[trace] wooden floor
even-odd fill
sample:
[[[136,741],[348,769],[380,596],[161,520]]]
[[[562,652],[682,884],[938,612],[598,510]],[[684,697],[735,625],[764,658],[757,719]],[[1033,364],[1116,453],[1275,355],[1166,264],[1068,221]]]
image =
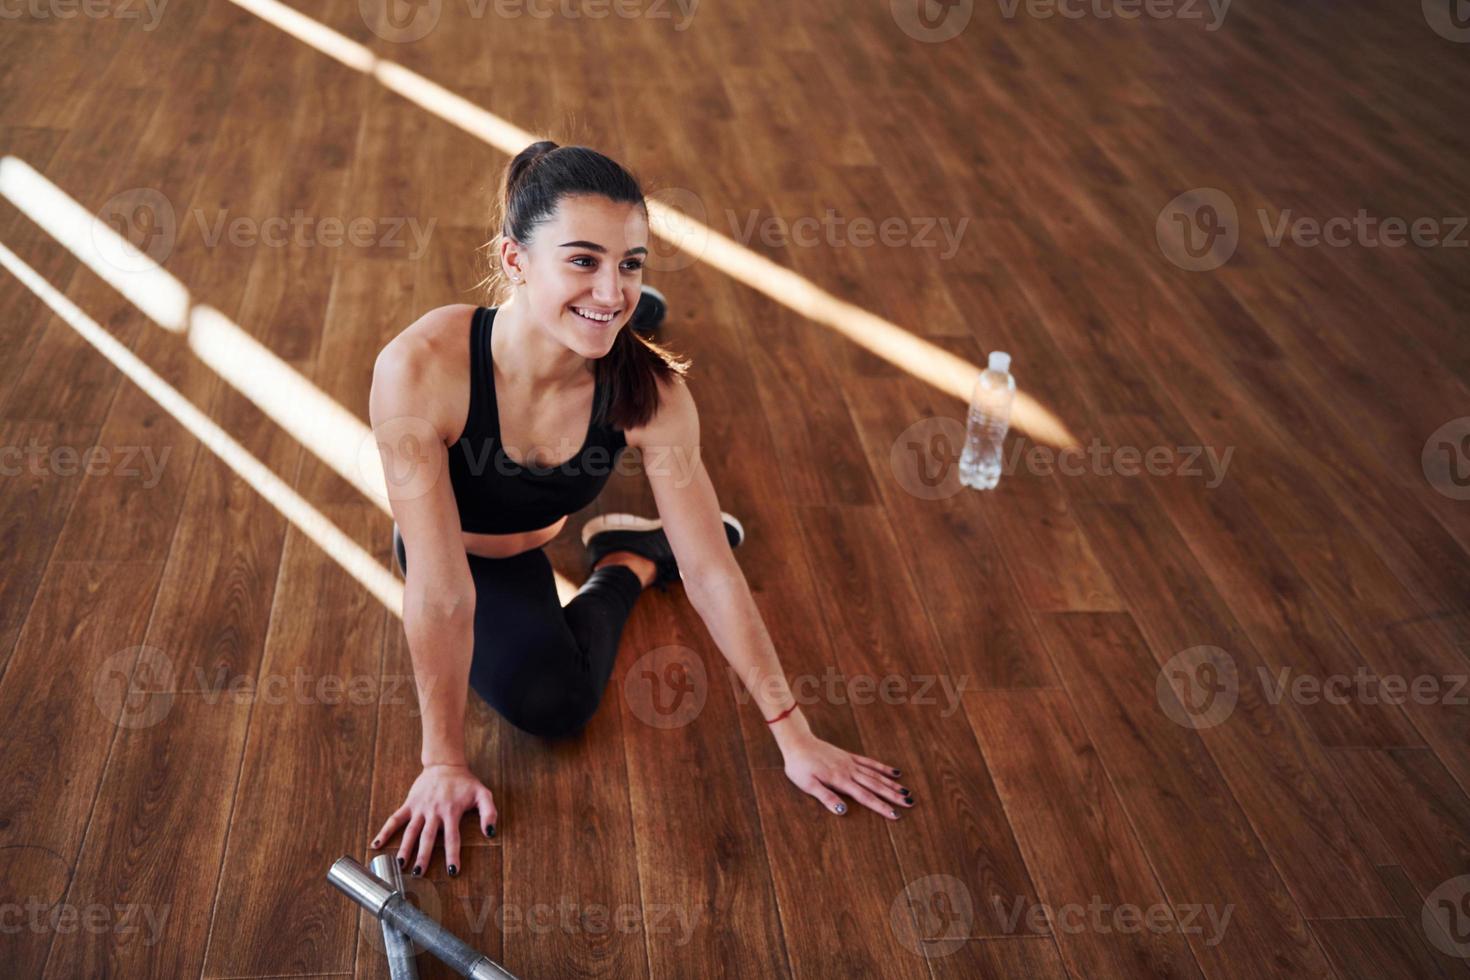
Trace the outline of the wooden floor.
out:
[[[640,18],[502,18],[447,1],[438,28],[411,44],[376,38],[353,3],[289,0],[294,10],[518,127],[606,150],[729,238],[756,219],[897,218],[899,244],[748,239],[749,250],[968,363],[1009,350],[1018,384],[1100,460],[1067,472],[1019,463],[992,494],[930,485],[965,405],[935,385],[928,358],[879,355],[709,261],[648,275],[672,297],[667,339],[694,359],[705,455],[722,502],[750,531],[738,557],[818,734],[900,765],[920,804],[893,823],[859,807],[837,819],[791,785],[757,712],[732,689],[719,652],[680,592],[643,596],[626,631],[612,690],[582,739],[548,746],[472,704],[471,763],[501,801],[499,836],[469,841],[458,879],[437,862],[416,899],[519,976],[1464,977],[1470,974],[1470,690],[1470,508],[1464,488],[1470,391],[1470,248],[1460,247],[1271,244],[1279,217],[1428,219],[1447,238],[1470,212],[1470,46],[1438,36],[1415,2],[1235,4],[1216,31],[1200,20],[1034,17],[982,3],[957,39],[925,44],[900,30],[888,3],[708,3]],[[400,620],[274,501],[10,272],[0,276],[0,441],[11,467],[0,480],[0,957],[8,976],[387,976],[373,932],[323,878],[336,856],[359,857],[416,772],[418,725]],[[473,300],[489,202],[506,154],[261,16],[224,0],[206,0],[139,17],[9,18],[0,32],[0,147],[94,214],[137,188],[166,198],[179,222],[162,266],[362,425],[373,358],[386,340],[432,306]],[[0,200],[0,241],[342,534],[389,567],[391,518],[254,402],[275,376],[238,391],[180,334],[163,329],[9,200]],[[434,223],[420,255],[409,230],[363,247],[210,242],[219,216],[259,222],[300,212],[310,220]],[[1215,188],[1238,209],[1235,254],[1214,271],[1182,269],[1166,205],[1193,188]],[[647,657],[673,645],[707,668],[702,711],[682,728],[648,724]],[[16,466],[28,446],[108,449],[112,463],[85,474],[56,454]],[[618,476],[593,509],[653,511],[639,477]],[[562,575],[579,582],[578,514],[550,551]],[[1169,460],[1153,473],[1122,475],[1120,450]],[[1449,454],[1456,469],[1432,486],[1423,463]],[[139,218],[129,236],[146,249],[160,230]],[[951,255],[938,230],[967,222]],[[1009,448],[1037,447],[1018,419]]]

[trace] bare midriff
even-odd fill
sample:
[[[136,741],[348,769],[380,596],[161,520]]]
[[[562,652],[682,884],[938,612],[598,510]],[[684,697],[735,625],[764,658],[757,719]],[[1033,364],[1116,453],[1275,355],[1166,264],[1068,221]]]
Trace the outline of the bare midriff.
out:
[[[462,532],[466,553],[488,558],[505,558],[543,546],[553,540],[566,524],[569,516],[564,516],[553,524],[537,530],[505,534],[487,534]]]

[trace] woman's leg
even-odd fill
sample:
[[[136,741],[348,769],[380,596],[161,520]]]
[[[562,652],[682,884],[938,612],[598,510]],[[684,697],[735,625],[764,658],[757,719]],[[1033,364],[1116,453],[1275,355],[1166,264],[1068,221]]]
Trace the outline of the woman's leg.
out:
[[[596,712],[611,676],[624,625],[642,588],[639,576],[625,565],[607,564],[595,570],[565,609],[559,603],[552,567],[542,548],[499,560],[468,555],[476,593],[471,687],[506,719],[528,733],[553,737],[579,731]]]

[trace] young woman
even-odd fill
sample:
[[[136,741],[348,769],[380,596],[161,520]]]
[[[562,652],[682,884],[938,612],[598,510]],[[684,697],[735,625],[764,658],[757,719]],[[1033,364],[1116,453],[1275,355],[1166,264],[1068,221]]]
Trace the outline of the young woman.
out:
[[[732,550],[744,537],[740,522],[722,511],[699,455],[699,423],[693,398],[683,378],[688,363],[635,331],[656,325],[663,303],[642,288],[642,267],[648,252],[648,214],[638,182],[618,163],[589,148],[538,142],[519,153],[505,171],[495,280],[508,295],[498,307],[443,306],[426,314],[386,345],[375,363],[369,409],[388,481],[397,556],[405,581],[403,619],[422,709],[421,772],[372,845],[379,849],[401,828],[398,863],[416,875],[425,872],[441,833],[449,875],[459,873],[461,815],[474,807],[486,835],[494,835],[494,794],[467,768],[463,722],[470,687],[516,727],[549,738],[578,732],[597,710],[611,674],[623,627],[642,588],[681,583],[730,665],[746,685],[781,748],[790,780],[838,815],[847,811],[838,791],[894,820],[911,799],[891,765],[835,747],[813,734],[795,700]],[[589,577],[563,609],[543,547],[602,490],[624,445],[641,447],[659,519],[606,514],[583,527]]]

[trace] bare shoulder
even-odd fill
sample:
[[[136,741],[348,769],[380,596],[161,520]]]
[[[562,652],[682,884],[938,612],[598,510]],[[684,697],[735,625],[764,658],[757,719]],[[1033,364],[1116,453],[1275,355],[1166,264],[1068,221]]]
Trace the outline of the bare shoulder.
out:
[[[657,379],[659,403],[653,415],[644,426],[627,429],[624,435],[628,444],[635,447],[683,445],[694,445],[698,443],[699,423],[697,407],[687,380],[675,374]]]
[[[377,363],[400,367],[423,362],[454,347],[466,336],[469,321],[477,307],[471,304],[452,304],[434,308],[424,314],[389,341],[379,353]]]
[[[435,423],[436,428],[445,429],[455,416],[455,408],[444,396],[458,390],[455,379],[464,380],[468,371],[468,348],[466,342],[470,319],[477,307],[470,304],[449,304],[428,311],[390,340],[378,354],[374,364],[369,408],[375,424],[382,418],[413,414]]]

